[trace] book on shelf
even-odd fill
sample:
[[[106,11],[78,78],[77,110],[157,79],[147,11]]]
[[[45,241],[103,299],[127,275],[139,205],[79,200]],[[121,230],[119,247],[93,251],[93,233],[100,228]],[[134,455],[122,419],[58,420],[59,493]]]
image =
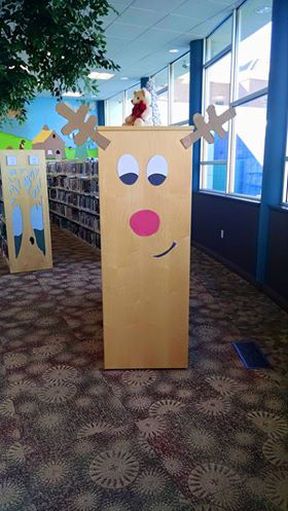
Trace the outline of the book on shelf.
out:
[[[99,191],[98,184],[98,179],[97,175],[88,177],[89,176],[75,176],[53,175],[47,175],[48,183],[48,187],[58,188],[70,190],[83,194],[92,195],[98,195]]]
[[[50,211],[65,217],[70,220],[78,223],[85,227],[92,229],[96,231],[100,231],[100,224],[99,217],[93,216],[88,213],[74,208],[61,203],[53,202],[52,207],[50,204]]]
[[[100,232],[93,232],[92,230],[88,230],[80,225],[71,221],[67,218],[64,218],[55,214],[52,210],[50,210],[51,216],[52,221],[61,228],[67,229],[73,234],[91,245],[96,246],[100,249],[101,243]]]
[[[76,193],[72,191],[55,188],[49,188],[48,193],[49,199],[77,207],[78,209],[89,210],[89,213],[99,215],[99,201],[97,197],[83,195]]]
[[[100,247],[100,227],[99,204],[98,171],[98,161],[72,162],[58,161],[47,163],[48,196],[49,198],[50,212],[52,221],[61,227],[67,229],[77,236],[91,244]]]
[[[98,174],[98,159],[90,159],[86,161],[70,161],[72,160],[64,161],[66,160],[58,161],[51,161],[47,162],[47,174],[66,174],[68,175],[77,174],[90,176]]]

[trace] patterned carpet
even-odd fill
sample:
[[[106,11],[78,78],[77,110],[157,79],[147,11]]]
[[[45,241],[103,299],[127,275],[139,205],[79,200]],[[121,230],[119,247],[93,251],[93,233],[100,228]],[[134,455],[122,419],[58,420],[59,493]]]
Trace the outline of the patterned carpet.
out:
[[[0,262],[0,371],[0,511],[288,511],[288,465],[287,436],[288,428],[284,370],[287,365],[288,316],[284,311],[246,282],[195,249],[193,256],[191,285],[190,366],[188,370],[158,371],[102,371],[102,345],[101,274],[99,253],[62,230],[53,230],[54,271],[10,276],[4,263]],[[248,338],[257,339],[274,366],[274,370],[250,371],[243,369],[231,345],[232,340]]]

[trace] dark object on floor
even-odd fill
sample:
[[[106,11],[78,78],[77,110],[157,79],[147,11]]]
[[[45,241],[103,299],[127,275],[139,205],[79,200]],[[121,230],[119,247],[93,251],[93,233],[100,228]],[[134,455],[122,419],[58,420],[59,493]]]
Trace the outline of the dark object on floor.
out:
[[[232,343],[242,362],[245,368],[252,369],[270,368],[271,366],[269,362],[255,341],[238,341]]]

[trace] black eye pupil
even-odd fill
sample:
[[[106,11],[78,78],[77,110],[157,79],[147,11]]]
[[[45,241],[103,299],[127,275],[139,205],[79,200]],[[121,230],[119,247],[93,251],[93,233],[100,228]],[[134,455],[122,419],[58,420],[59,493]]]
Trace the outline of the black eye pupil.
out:
[[[153,173],[155,174],[151,174],[148,178],[149,182],[154,186],[158,186],[162,184],[165,181],[166,177],[165,175],[157,173]]]
[[[121,181],[125,184],[127,185],[131,185],[135,183],[137,181],[138,177],[139,176],[135,173],[129,172],[131,173],[126,173],[119,176]]]

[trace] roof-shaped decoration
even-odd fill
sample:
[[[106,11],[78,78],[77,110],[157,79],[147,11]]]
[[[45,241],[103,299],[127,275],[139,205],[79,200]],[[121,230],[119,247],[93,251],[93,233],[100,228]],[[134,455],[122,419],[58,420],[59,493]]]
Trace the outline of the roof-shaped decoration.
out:
[[[45,142],[48,138],[53,132],[53,130],[50,130],[48,126],[46,125],[44,125],[41,130],[32,141],[32,144]]]

